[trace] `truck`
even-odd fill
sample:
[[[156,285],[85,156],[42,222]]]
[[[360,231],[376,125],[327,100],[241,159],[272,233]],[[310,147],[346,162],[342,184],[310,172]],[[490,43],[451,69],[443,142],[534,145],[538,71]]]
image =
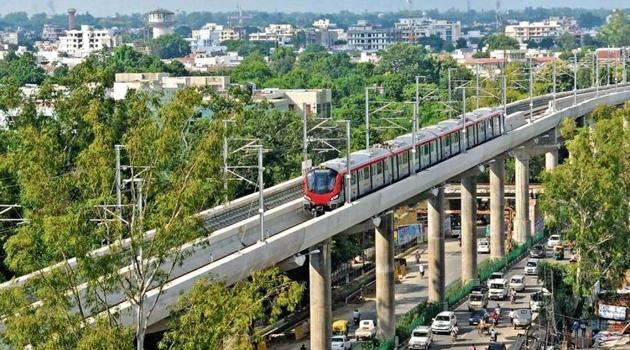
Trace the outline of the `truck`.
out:
[[[356,339],[360,341],[363,340],[370,340],[374,338],[376,333],[376,328],[373,320],[361,320],[359,326],[359,328],[355,331],[355,335]]]

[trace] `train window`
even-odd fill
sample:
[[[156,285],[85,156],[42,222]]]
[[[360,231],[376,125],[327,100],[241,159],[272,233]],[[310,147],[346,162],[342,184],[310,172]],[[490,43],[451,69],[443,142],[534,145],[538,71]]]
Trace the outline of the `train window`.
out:
[[[408,153],[406,152],[402,154],[402,162],[404,163],[408,162],[409,158],[408,160]]]
[[[362,180],[369,180],[370,178],[369,167],[367,167],[362,170],[363,174]]]
[[[357,172],[352,172],[351,179],[351,184],[356,184],[357,180]]]
[[[423,153],[424,155],[428,155],[429,153],[429,146],[430,145],[427,144],[423,145],[422,150],[423,148]]]
[[[316,169],[310,171],[307,175],[308,189],[309,187],[310,191],[318,194],[322,194],[330,192],[334,189],[336,181],[337,173],[335,170],[329,169]]]
[[[445,136],[447,137],[444,137],[445,142],[445,146],[450,146],[450,136]]]
[[[378,162],[376,165],[376,174],[382,174],[383,172],[383,164],[382,162]]]

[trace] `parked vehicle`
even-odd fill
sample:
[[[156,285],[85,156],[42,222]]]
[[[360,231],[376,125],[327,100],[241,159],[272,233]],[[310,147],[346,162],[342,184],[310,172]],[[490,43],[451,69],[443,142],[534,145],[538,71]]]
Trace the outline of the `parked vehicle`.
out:
[[[537,244],[532,247],[529,253],[530,257],[533,258],[545,258],[546,256],[546,250],[544,246],[539,244]]]
[[[489,282],[489,299],[498,299],[503,300],[507,298],[508,292],[508,285],[505,279],[495,279],[490,281]]]
[[[450,333],[453,327],[457,325],[457,320],[454,311],[443,311],[438,314],[433,320],[431,327],[433,333],[437,333],[441,332],[446,333]]]
[[[509,284],[509,288],[512,289],[516,290],[518,292],[522,292],[525,288],[526,283],[525,282],[525,277],[522,275],[515,275],[511,277]]]
[[[538,265],[538,260],[536,259],[529,259],[527,262],[524,270],[526,275],[537,275],[538,271],[537,267]]]
[[[545,289],[542,290],[535,293],[531,294],[530,299],[530,310],[533,312],[538,312],[544,304],[545,298],[545,296],[547,296],[551,294]]]
[[[547,246],[548,248],[552,248],[556,246],[561,244],[561,239],[559,235],[555,234],[550,236],[547,242]]]
[[[331,341],[331,346],[332,350],[350,350],[352,349],[352,345],[349,339],[344,335],[333,335]]]
[[[419,326],[412,331],[410,341],[409,339],[408,348],[411,349],[430,349],[433,339],[433,332],[430,326]]]
[[[527,309],[518,309],[520,310],[515,310],[512,314],[512,322],[515,330],[516,329],[520,327],[525,328],[529,326],[531,324],[532,320],[532,314],[531,310]]]
[[[488,345],[486,348],[488,350],[504,350],[506,349],[506,345],[502,343],[494,342],[493,342],[489,344]]]
[[[488,303],[488,296],[487,291],[484,291],[474,290],[469,294],[468,301],[468,307],[469,311],[481,309],[486,307]]]
[[[471,312],[469,319],[469,325],[478,325],[481,321],[482,320],[487,321],[485,322],[489,321],[489,316],[488,312],[484,309],[483,308],[481,309],[475,310]]]
[[[342,335],[347,336],[348,334],[348,327],[349,321],[347,320],[335,320],[332,325],[333,336],[334,335]]]
[[[374,321],[369,319],[367,320],[361,320],[360,323],[359,327],[355,332],[355,336],[357,340],[369,340],[373,339],[376,333],[376,329]]]
[[[477,249],[478,253],[490,253],[490,244],[488,240],[484,238],[485,239],[482,239],[478,240],[477,245]]]

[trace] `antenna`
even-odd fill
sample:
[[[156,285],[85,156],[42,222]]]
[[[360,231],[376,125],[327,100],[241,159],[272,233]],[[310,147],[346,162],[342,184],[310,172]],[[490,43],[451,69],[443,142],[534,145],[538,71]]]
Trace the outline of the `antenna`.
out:
[[[500,0],[498,0],[496,1],[495,18],[495,29],[498,30],[501,24],[501,20],[500,13],[501,5]]]

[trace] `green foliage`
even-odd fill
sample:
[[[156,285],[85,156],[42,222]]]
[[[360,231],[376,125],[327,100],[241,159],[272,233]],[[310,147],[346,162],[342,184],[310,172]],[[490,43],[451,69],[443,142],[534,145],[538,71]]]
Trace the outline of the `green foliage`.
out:
[[[627,14],[621,10],[614,10],[611,18],[601,29],[598,35],[598,39],[602,41],[605,45],[615,47],[622,47],[630,45],[630,21]]]
[[[490,55],[488,51],[478,51],[474,53],[472,57],[475,58],[490,58]]]
[[[630,115],[630,105],[626,105],[624,109],[614,110],[608,107],[601,107],[593,111],[592,116],[596,122],[592,132],[587,128],[578,129],[569,119],[562,129],[571,157],[552,172],[546,175],[544,184],[543,209],[553,224],[563,228],[562,239],[574,241],[574,248],[578,257],[576,267],[568,277],[575,289],[575,294],[586,295],[593,284],[599,281],[604,289],[615,289],[629,266],[627,256],[630,246],[627,238],[630,232],[628,192],[630,194],[630,160],[628,156],[630,148],[630,135],[628,129],[623,127],[623,119],[628,120]]]
[[[166,34],[152,40],[150,44],[151,51],[160,58],[164,59],[168,59],[186,56],[190,53],[190,44],[182,38],[179,34],[175,33]]]
[[[261,54],[255,52],[244,58],[240,64],[232,70],[230,76],[232,81],[242,83],[247,83],[252,82],[258,87],[262,87],[264,82],[268,79],[272,77],[272,72]]]
[[[248,56],[254,52],[258,52],[261,54],[266,56],[269,55],[272,48],[276,47],[276,44],[272,42],[260,41],[236,40],[228,40],[221,43],[223,45],[227,47],[227,51],[236,51],[239,55],[244,56]]]
[[[492,34],[483,38],[483,46],[487,45],[489,51],[496,50],[510,50],[519,48],[519,44],[517,40],[513,38],[507,36],[503,34]]]
[[[42,68],[38,67],[34,56],[30,53],[24,53],[18,56],[13,51],[9,51],[5,56],[3,60],[0,60],[0,84],[1,84],[8,79],[12,79],[17,84],[21,86],[25,84],[39,84],[46,78],[45,73]]]
[[[284,310],[293,311],[300,301],[305,287],[290,280],[276,269],[253,273],[251,280],[238,282],[235,286],[228,288],[222,283],[216,282],[198,281],[189,293],[180,298],[172,316],[171,327],[166,333],[159,347],[163,349],[190,349],[194,348],[215,349],[251,349],[250,335],[256,339],[259,335],[250,333],[255,321],[261,319],[268,323],[274,323]]]

